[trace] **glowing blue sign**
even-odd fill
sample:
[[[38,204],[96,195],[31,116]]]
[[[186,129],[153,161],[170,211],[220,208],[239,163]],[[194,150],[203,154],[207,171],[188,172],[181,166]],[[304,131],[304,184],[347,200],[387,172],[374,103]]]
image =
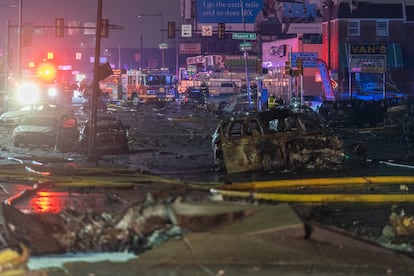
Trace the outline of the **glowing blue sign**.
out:
[[[229,23],[240,23],[253,24],[257,15],[263,8],[263,0],[197,0],[197,23],[211,23],[213,24],[218,22]],[[285,2],[281,1],[283,8],[283,16],[287,19],[286,23],[290,22],[301,23],[321,22],[322,16],[320,11],[315,3],[309,3],[309,0],[306,0],[302,2],[287,1]],[[242,14],[243,10],[244,17]]]
[[[242,9],[244,14],[244,22],[247,23],[253,24],[256,16],[263,7],[263,0],[218,0],[220,1],[212,0],[197,0],[197,5],[198,23],[215,23],[219,22],[228,23],[243,23]]]

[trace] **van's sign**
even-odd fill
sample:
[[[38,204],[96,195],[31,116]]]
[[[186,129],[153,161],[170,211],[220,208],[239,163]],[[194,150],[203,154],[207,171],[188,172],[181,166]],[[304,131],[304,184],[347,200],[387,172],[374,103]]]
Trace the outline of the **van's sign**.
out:
[[[383,44],[356,44],[350,46],[350,54],[353,55],[386,55],[387,53],[387,45]]]

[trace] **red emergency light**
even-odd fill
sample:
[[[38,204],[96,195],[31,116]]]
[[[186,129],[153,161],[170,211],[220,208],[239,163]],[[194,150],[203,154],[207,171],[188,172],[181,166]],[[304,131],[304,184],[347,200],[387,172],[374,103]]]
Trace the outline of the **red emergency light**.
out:
[[[56,66],[50,63],[43,63],[39,65],[37,69],[37,74],[40,79],[44,81],[51,81],[56,79],[57,71]]]

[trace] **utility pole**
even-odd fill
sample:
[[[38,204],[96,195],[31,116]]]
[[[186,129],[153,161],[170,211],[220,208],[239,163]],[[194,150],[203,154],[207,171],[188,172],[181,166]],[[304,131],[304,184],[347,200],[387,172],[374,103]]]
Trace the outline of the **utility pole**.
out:
[[[3,112],[7,112],[9,105],[8,107],[9,89],[10,85],[9,81],[10,69],[10,62],[11,64],[10,58],[11,54],[10,43],[10,22],[11,21],[7,20],[7,26],[6,45],[6,49],[4,67],[4,82],[3,107]]]
[[[89,129],[88,150],[88,160],[93,161],[97,161],[96,150],[95,146],[96,136],[97,109],[97,105],[99,89],[99,76],[100,62],[99,64],[100,56],[101,36],[102,8],[103,4],[103,0],[98,0],[98,4],[96,24],[96,35],[95,49],[94,66],[94,77],[92,97],[92,104],[91,109]]]
[[[17,60],[17,78],[20,82],[20,78],[22,77],[22,58],[23,38],[23,19],[22,15],[23,7],[23,0],[19,0],[18,8],[19,10],[19,14],[18,33],[18,42],[17,49],[18,47]]]
[[[248,67],[248,52],[246,51],[244,51],[244,60],[245,66],[246,84],[247,93],[248,107],[248,111],[252,110],[251,109],[251,96],[250,79]],[[243,0],[240,0],[241,10],[242,20],[243,26],[243,30],[245,33],[246,29],[245,19],[244,12],[244,4]],[[246,40],[243,41],[246,42]]]

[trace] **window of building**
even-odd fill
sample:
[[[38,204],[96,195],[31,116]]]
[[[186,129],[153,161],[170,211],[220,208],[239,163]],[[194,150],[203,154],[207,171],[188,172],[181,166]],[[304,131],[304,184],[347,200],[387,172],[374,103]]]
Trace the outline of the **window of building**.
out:
[[[376,22],[376,32],[377,36],[388,36],[389,32],[388,25],[388,21],[386,21],[380,20]]]
[[[360,34],[360,21],[348,21],[348,36],[359,36]]]
[[[322,44],[322,34],[303,34],[303,43],[306,44]]]

